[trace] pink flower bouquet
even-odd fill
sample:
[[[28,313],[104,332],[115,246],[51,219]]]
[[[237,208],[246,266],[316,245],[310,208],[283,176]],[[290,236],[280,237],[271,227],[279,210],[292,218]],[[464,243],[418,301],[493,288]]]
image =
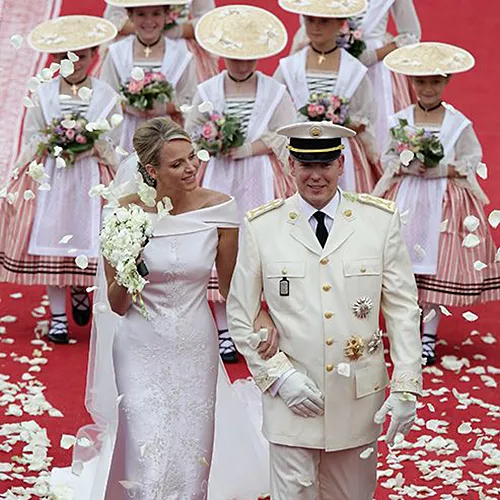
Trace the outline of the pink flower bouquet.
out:
[[[141,110],[151,110],[154,106],[154,101],[165,102],[171,101],[173,96],[173,88],[161,72],[145,72],[144,78],[140,80],[130,79],[126,84],[121,86],[121,92],[127,104]]]
[[[366,48],[366,44],[362,39],[362,30],[361,32],[359,21],[354,18],[348,18],[338,33],[336,42],[337,46],[343,48],[356,58],[358,58]]]
[[[309,103],[299,109],[300,113],[308,118],[309,121],[329,121],[335,124],[342,125],[346,125],[348,122],[348,100],[342,97],[331,94],[313,94],[310,95]]]

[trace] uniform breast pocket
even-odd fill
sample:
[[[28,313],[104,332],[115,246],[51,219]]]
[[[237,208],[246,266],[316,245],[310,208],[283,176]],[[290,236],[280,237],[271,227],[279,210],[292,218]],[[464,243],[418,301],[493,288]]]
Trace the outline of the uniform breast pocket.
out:
[[[349,278],[380,277],[382,269],[380,259],[378,258],[365,258],[355,260],[343,261],[343,265],[344,277]]]
[[[265,267],[265,271],[264,290],[266,299],[271,307],[277,310],[293,310],[298,311],[304,309],[305,285],[305,262],[297,261],[276,261],[268,263]]]

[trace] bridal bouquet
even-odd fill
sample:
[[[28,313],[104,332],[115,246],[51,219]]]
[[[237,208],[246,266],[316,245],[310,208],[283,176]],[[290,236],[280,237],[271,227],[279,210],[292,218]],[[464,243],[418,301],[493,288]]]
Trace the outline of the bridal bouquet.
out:
[[[151,110],[154,106],[154,101],[158,101],[164,103],[172,100],[174,91],[172,86],[161,72],[145,72],[143,78],[139,79],[130,78],[126,84],[121,86],[121,93],[124,98],[126,103],[131,106],[141,110]]]
[[[48,154],[52,155],[58,158],[57,165],[61,167],[74,164],[76,155],[91,150],[101,134],[111,128],[107,122],[89,124],[87,120],[83,115],[76,113],[71,113],[59,118],[55,118],[49,125],[40,131],[44,138],[39,142],[37,153],[42,156]]]
[[[350,53],[354,57],[358,58],[366,48],[366,44],[362,39],[362,32],[360,28],[360,22],[355,18],[348,18],[338,33],[336,44]]]
[[[185,6],[183,5],[171,5],[168,10],[167,16],[167,20],[164,29],[165,31],[169,30],[175,27],[177,24],[178,19],[182,16]]]
[[[401,162],[407,165],[412,159],[417,158],[426,168],[434,168],[438,166],[440,162],[444,157],[444,149],[442,144],[438,138],[432,133],[421,128],[413,127],[409,125],[407,119],[399,119],[399,125],[391,128],[391,136],[397,143],[396,150],[392,150],[400,155]]]
[[[224,155],[232,148],[236,148],[241,146],[245,143],[245,138],[238,118],[230,115],[213,112],[204,114],[204,120],[197,126],[193,136],[193,140],[199,149],[207,151],[213,155]]]
[[[300,113],[308,118],[309,121],[329,121],[335,124],[342,125],[346,125],[348,122],[348,100],[342,97],[327,93],[319,94],[314,93],[310,95],[309,103],[299,109]]]

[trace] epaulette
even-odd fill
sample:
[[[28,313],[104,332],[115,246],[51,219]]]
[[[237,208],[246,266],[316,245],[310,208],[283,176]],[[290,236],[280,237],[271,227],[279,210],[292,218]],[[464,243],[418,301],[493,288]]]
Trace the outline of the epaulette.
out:
[[[284,199],[275,199],[275,200],[251,210],[246,213],[246,218],[250,221],[268,212],[280,207],[284,204]]]
[[[374,206],[383,210],[390,213],[394,213],[396,209],[396,205],[394,201],[389,200],[377,197],[367,194],[358,194],[357,197],[358,201],[364,204]]]

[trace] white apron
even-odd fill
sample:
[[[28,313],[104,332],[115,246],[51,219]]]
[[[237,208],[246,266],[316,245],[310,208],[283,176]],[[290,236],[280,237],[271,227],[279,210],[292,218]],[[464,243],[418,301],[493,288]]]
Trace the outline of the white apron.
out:
[[[67,257],[73,255],[84,255],[94,258],[98,256],[101,213],[101,202],[99,197],[90,197],[88,193],[91,187],[99,184],[100,178],[98,162],[95,156],[87,157],[76,161],[73,167],[57,168],[54,157],[50,155],[45,158],[45,171],[49,177],[47,181],[51,187],[50,191],[36,191],[36,210],[28,250],[29,255],[37,255]],[[116,94],[110,86],[100,80],[92,78],[93,93],[88,110],[84,115],[89,122],[94,122],[100,118],[107,118],[116,105]],[[39,87],[38,94],[45,121],[50,124],[53,119],[61,116],[59,96],[60,79],[56,78],[52,82]],[[69,244],[64,245],[59,242],[64,235],[74,235]],[[68,254],[68,249],[73,249],[74,253]]]
[[[165,38],[165,50],[161,70],[162,73],[175,90],[178,83],[193,57],[184,39],[174,40]],[[131,35],[126,38],[110,46],[109,52],[122,84],[124,85],[130,78],[134,65],[134,47],[135,35]],[[124,113],[124,119],[122,123],[121,147],[129,152],[133,152],[133,136],[138,126],[146,120]]]
[[[266,203],[274,199],[274,181],[272,163],[268,154],[236,160],[220,157],[211,157],[206,169],[202,186],[223,192],[234,197],[237,201],[240,218],[241,222],[247,211]],[[251,143],[259,140],[268,128],[269,123],[273,116],[286,91],[285,86],[257,71],[257,90],[254,107],[250,119],[246,141]],[[223,113],[226,105],[225,100],[224,81],[226,70],[218,75],[199,85],[198,91],[203,101],[208,101],[212,103],[216,112]]]
[[[307,82],[306,66],[308,46],[293,55],[285,58],[280,61],[280,67],[289,91],[297,110],[307,104],[310,97],[310,93]],[[336,83],[333,92],[336,95],[344,97],[350,100],[353,96],[367,72],[367,68],[359,61],[342,48],[341,50],[340,64]],[[345,157],[344,172],[342,176],[339,180],[339,185],[343,190],[350,191],[356,191],[356,186],[354,162],[350,144],[348,139],[341,139],[345,148],[343,152]]]
[[[406,175],[401,182],[396,199],[397,206],[401,214],[407,212],[408,220],[407,224],[402,225],[402,234],[407,244],[415,274],[433,275],[437,273],[439,246],[440,228],[442,220],[442,212],[443,198],[447,185],[447,178],[427,179],[416,176]],[[454,160],[454,148],[457,141],[463,131],[471,122],[459,111],[447,108],[439,134],[439,138],[443,145],[445,154],[443,162],[448,163]],[[414,106],[411,106],[390,118],[390,127],[398,125],[398,119],[402,118],[407,120],[410,126],[414,126]]]

